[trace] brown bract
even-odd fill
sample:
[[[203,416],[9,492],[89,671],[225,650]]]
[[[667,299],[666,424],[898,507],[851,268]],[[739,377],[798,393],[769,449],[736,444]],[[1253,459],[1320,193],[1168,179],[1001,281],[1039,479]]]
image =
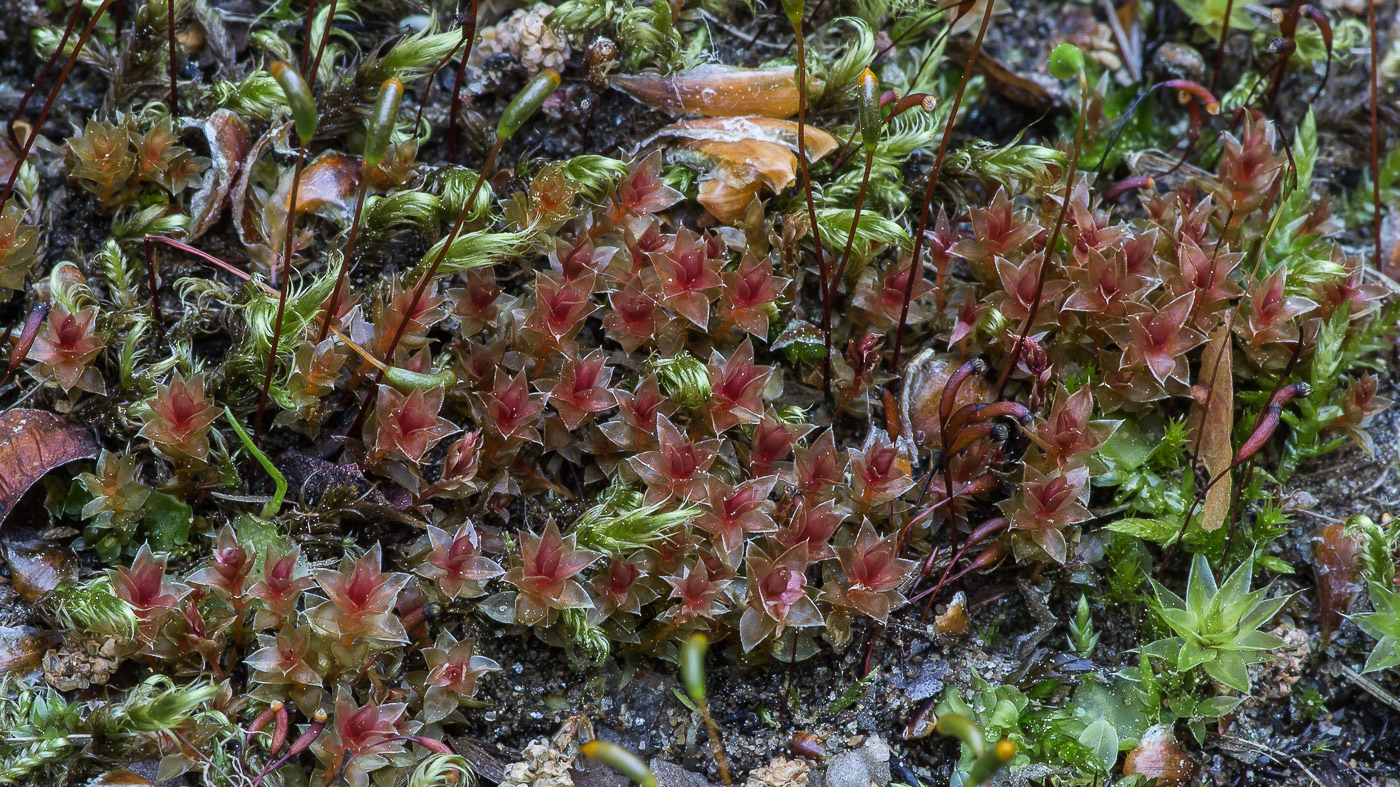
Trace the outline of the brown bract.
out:
[[[26,491],[51,470],[73,461],[97,458],[98,446],[89,430],[75,425],[51,413],[32,409],[12,409],[0,415],[0,524],[4,521]]]
[[[900,407],[904,428],[909,431],[909,436],[917,445],[927,448],[939,448],[942,444],[939,421],[939,407],[944,389],[959,364],[954,358],[936,353],[930,349],[915,357],[905,371],[905,382],[902,388]],[[964,382],[954,401],[954,410],[975,402],[985,401],[990,398],[990,387],[982,377],[974,375]]]
[[[798,141],[798,124],[791,121],[759,116],[706,118],[682,121],[662,129],[652,139],[674,139],[677,146],[697,153],[712,164],[712,170],[700,181],[699,202],[715,217],[727,223],[739,222],[751,200],[763,189],[776,194],[790,187],[796,180]],[[817,161],[836,149],[840,143],[827,132],[808,126],[804,132],[808,161]]]
[[[797,113],[800,100],[795,66],[754,69],[719,65],[707,65],[668,76],[649,74],[628,75],[620,74],[611,77],[611,85],[647,105],[680,113],[694,113],[714,117],[728,117],[755,115],[773,118],[787,118]],[[823,86],[822,80],[810,78],[810,95],[819,95]]]

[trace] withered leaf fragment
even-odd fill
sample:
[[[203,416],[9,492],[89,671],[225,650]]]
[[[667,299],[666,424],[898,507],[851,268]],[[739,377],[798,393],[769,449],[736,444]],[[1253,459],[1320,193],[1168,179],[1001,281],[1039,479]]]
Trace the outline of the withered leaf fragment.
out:
[[[703,177],[699,186],[699,202],[715,217],[727,223],[738,222],[761,187],[773,193],[784,191],[796,181],[797,161],[797,123],[760,116],[743,117],[705,118],[682,121],[662,129],[652,139],[675,138],[678,147],[697,153],[712,165],[711,171]],[[808,126],[805,133],[808,161],[818,161],[837,148],[840,143],[827,132]]]
[[[787,118],[797,113],[800,101],[795,66],[753,69],[720,65],[708,65],[667,76],[652,74],[611,76],[611,84],[644,104],[681,113],[694,113],[714,117],[729,117],[756,115],[772,118]],[[811,78],[809,94],[819,95],[823,86],[822,80]]]
[[[2,523],[27,490],[51,470],[73,461],[96,458],[99,448],[90,432],[51,413],[30,409],[12,409],[0,415],[0,523]]]

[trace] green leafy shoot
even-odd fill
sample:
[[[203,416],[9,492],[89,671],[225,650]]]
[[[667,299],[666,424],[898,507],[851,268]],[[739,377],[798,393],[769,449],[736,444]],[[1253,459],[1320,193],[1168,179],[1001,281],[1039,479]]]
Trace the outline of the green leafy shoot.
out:
[[[640,494],[625,488],[617,488],[598,504],[589,509],[575,521],[574,532],[579,547],[601,551],[610,555],[623,556],[644,548],[672,534],[676,528],[688,523],[699,513],[699,509],[689,506],[664,511],[664,503],[644,505]]]
[[[1279,637],[1257,630],[1281,610],[1291,596],[1267,597],[1269,587],[1250,591],[1254,565],[1248,560],[1219,586],[1204,554],[1194,556],[1184,599],[1154,580],[1155,599],[1149,605],[1176,636],[1156,641],[1144,647],[1144,652],[1165,662],[1179,673],[1187,673],[1199,667],[1219,683],[1244,693],[1250,690],[1249,665],[1263,661],[1269,652],[1283,644]]]

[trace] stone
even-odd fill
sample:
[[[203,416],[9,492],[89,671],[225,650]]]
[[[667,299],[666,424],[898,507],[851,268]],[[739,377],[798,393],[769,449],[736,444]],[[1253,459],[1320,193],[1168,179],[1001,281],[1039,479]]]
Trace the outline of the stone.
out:
[[[890,749],[883,739],[871,734],[860,748],[842,753],[834,757],[828,766],[825,777],[825,787],[883,787],[891,781],[890,762]]]

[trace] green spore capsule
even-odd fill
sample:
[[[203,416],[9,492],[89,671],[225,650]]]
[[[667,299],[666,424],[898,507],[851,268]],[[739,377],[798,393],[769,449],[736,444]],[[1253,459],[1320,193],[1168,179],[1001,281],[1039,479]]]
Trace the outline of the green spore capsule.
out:
[[[878,143],[882,126],[879,81],[875,74],[868,68],[861,72],[857,81],[860,123],[862,139],[867,150],[873,150]]]
[[[633,752],[615,743],[594,739],[582,745],[580,750],[586,756],[610,767],[643,787],[656,787],[657,781],[649,767]]]
[[[403,85],[399,79],[391,77],[384,82],[381,87],[367,124],[364,153],[364,163],[367,169],[378,165],[386,153],[392,133],[396,125],[403,92]]]
[[[514,134],[527,120],[541,108],[544,102],[560,84],[561,78],[559,73],[551,69],[546,69],[537,74],[506,107],[498,123],[497,134],[498,143]]]
[[[805,7],[805,0],[782,0],[782,6],[785,14],[795,30],[800,30]]]
[[[315,134],[318,122],[318,116],[314,99],[308,86],[293,66],[280,60],[270,66],[271,73],[281,87],[293,116],[297,136],[303,145],[309,143]]]
[[[412,371],[401,367],[385,367],[385,377],[390,383],[403,389],[433,390],[438,388],[451,389],[458,381],[451,369],[447,368],[435,373],[425,373]]]
[[[682,646],[680,656],[680,669],[682,681],[691,699],[698,705],[705,703],[706,691],[704,669],[704,662],[709,643],[707,638],[702,634],[697,633],[690,636]]]
[[[1084,71],[1085,63],[1084,56],[1081,49],[1073,44],[1067,43],[1062,43],[1053,50],[1048,60],[1048,70],[1056,79],[1065,80],[1074,78]]]

